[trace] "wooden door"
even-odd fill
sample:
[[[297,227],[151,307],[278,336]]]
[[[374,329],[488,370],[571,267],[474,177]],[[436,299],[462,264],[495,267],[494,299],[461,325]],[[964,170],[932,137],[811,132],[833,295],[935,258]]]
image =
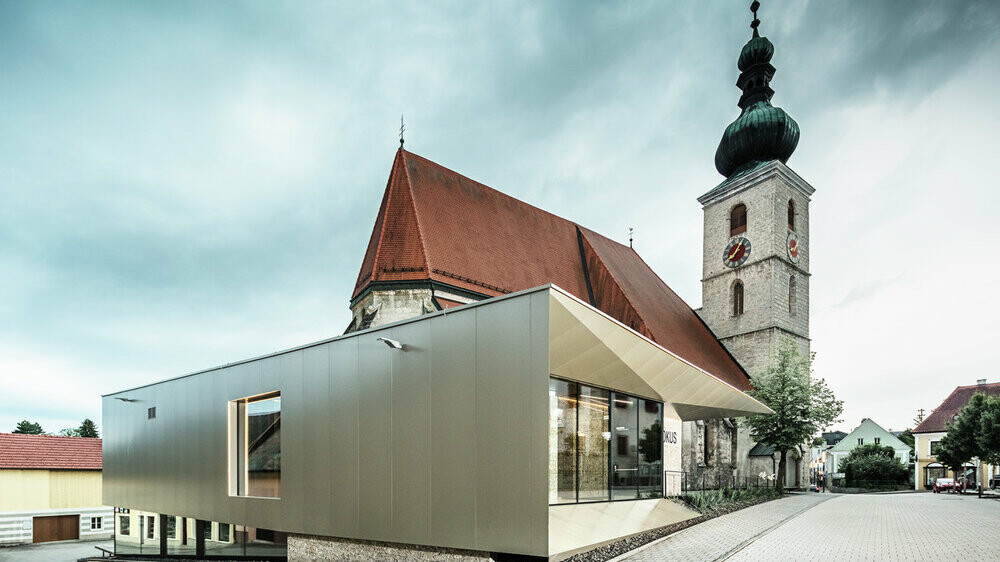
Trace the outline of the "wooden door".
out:
[[[79,538],[80,523],[80,515],[65,515],[61,516],[55,516],[33,517],[33,543],[66,540],[73,540]]]

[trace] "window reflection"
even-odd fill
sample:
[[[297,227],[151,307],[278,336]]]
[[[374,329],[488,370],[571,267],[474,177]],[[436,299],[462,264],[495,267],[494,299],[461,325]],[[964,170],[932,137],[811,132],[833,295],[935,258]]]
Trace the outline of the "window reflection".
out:
[[[637,399],[620,393],[614,393],[611,418],[614,440],[612,459],[612,499],[635,499],[638,492],[636,486],[636,473],[638,469],[637,448]]]
[[[550,377],[549,503],[553,504],[662,497],[663,445],[663,408],[662,403]]]
[[[549,400],[550,404],[549,483],[549,504],[576,502],[576,471],[577,403],[577,384],[550,378]]]
[[[247,478],[246,494],[250,496],[267,497],[280,497],[280,487],[281,452],[280,447],[280,396],[253,401],[248,401],[246,408],[247,418]]]
[[[642,399],[639,411],[638,427],[639,429],[637,482],[640,498],[662,497],[663,464],[662,419],[662,404],[654,401]]]
[[[578,406],[578,458],[579,486],[578,501],[602,501],[608,499],[608,444],[610,440],[609,425],[609,391],[580,385],[580,396]]]

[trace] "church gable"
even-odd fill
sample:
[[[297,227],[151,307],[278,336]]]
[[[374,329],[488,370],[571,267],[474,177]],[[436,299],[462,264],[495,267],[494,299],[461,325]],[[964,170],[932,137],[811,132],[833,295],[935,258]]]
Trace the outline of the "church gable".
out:
[[[594,306],[691,363],[739,389],[749,389],[749,378],[695,313],[645,263],[633,249],[493,189],[421,157],[399,149],[352,299],[352,307],[362,307],[350,329],[364,329],[366,307],[383,310],[369,324],[378,325],[401,319],[400,314],[418,315],[425,312],[424,296],[397,293],[418,291],[440,309],[462,304],[439,294],[439,289],[463,294],[474,301],[552,283]],[[368,287],[386,297],[375,300]],[[423,289],[414,286],[424,281]]]
[[[427,278],[428,266],[412,192],[406,173],[403,155],[401,150],[396,156],[384,196],[352,298],[356,298],[369,283],[377,281],[399,281],[418,280]]]

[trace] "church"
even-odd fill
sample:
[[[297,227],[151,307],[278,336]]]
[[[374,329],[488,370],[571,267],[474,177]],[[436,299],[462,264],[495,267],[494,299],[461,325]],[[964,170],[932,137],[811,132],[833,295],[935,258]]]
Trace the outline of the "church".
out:
[[[738,418],[773,411],[746,393],[778,338],[791,337],[808,353],[808,206],[813,189],[785,164],[799,142],[796,122],[770,103],[773,45],[758,33],[755,16],[752,36],[738,57],[741,115],[724,131],[715,165],[725,179],[699,198],[704,214],[703,306],[697,312],[676,295],[633,248],[491,188],[402,148],[398,148],[350,300],[352,319],[342,335],[103,396],[103,504],[115,507],[115,556],[295,560],[336,559],[560,560],[614,541],[698,517],[698,512],[668,498],[696,485],[724,485],[748,471],[750,460],[768,448],[751,442]]]
[[[704,211],[702,307],[694,312],[632,249],[581,226],[506,195],[400,147],[395,156],[381,204],[351,299],[352,320],[346,334],[548,283],[555,284],[744,392],[751,389],[749,375],[763,370],[778,339],[786,336],[797,343],[803,356],[809,356],[809,200],[815,189],[785,164],[799,143],[799,126],[787,113],[771,104],[774,44],[758,33],[759,19],[753,18],[753,35],[738,57],[739,117],[726,128],[715,156],[715,166],[726,179],[697,199]],[[776,466],[777,452],[763,444],[757,446],[735,418],[685,421],[682,432],[683,470],[686,487],[718,487],[757,476],[759,466]],[[785,482],[794,488],[807,485],[808,461],[804,449],[790,452]]]

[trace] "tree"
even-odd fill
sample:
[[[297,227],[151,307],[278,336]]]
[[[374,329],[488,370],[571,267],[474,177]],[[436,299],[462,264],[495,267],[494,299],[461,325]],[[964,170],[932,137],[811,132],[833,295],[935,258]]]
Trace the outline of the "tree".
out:
[[[962,472],[963,465],[979,455],[979,448],[976,437],[979,431],[986,395],[982,393],[977,393],[972,396],[967,404],[959,411],[954,420],[948,423],[946,427],[947,433],[941,440],[937,457],[940,462],[957,473]]]
[[[18,423],[16,427],[12,433],[19,434],[45,434],[40,424],[26,420],[23,420]]]
[[[915,446],[915,439],[910,428],[908,428],[901,432],[898,438],[906,444],[912,450]]]
[[[80,427],[77,430],[79,437],[90,438],[98,438],[99,434],[95,424],[91,419],[87,418],[82,422]]]
[[[657,421],[650,426],[643,429],[642,435],[639,439],[638,446],[639,451],[643,458],[647,462],[656,462],[662,460],[662,434],[659,422]]]
[[[941,440],[937,457],[940,462],[957,473],[962,472],[963,465],[975,458],[990,464],[1000,464],[1000,397],[987,395],[983,393],[975,393],[953,421],[946,426],[947,433]]]
[[[979,448],[979,460],[994,465],[1000,465],[1000,396],[989,396],[984,402],[980,418],[980,425],[977,437],[977,444]]]
[[[875,444],[867,444],[853,449],[838,465],[840,469],[845,475],[848,485],[864,487],[865,484],[878,483],[888,483],[899,484],[906,483],[909,477],[908,467],[901,461],[895,457],[895,452],[892,447]]]
[[[815,434],[836,422],[843,409],[843,402],[835,398],[823,379],[812,378],[810,370],[810,359],[801,356],[795,343],[789,338],[782,338],[774,350],[770,364],[764,371],[751,377],[754,388],[748,393],[773,410],[775,414],[761,414],[749,416],[745,423],[749,426],[751,435],[755,440],[773,446],[780,454],[778,474],[784,487],[788,451],[810,441]]]
[[[80,437],[79,430],[78,428],[64,428],[59,431],[58,435],[61,436],[76,437]]]

